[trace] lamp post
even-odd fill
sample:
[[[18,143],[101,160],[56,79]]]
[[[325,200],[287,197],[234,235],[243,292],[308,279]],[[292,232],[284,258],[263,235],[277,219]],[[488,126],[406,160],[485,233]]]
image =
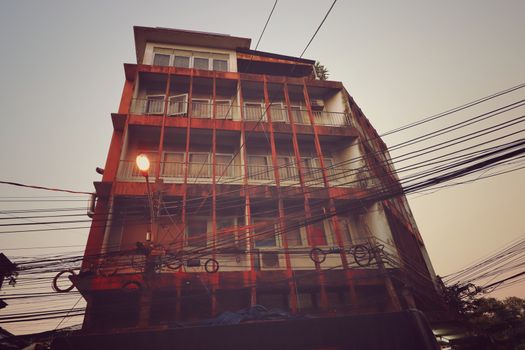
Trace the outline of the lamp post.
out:
[[[152,193],[150,187],[149,180],[149,176],[150,162],[148,158],[145,154],[139,154],[136,158],[136,164],[141,174],[145,177],[147,190],[148,199],[150,211],[150,224],[149,230],[146,234],[146,241],[149,243],[153,241],[153,230],[155,221],[155,217],[153,201]]]

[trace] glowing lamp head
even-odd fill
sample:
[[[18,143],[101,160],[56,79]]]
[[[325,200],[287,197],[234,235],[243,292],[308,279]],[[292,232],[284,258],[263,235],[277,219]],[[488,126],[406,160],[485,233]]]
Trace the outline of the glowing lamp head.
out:
[[[145,154],[141,154],[136,157],[136,163],[138,168],[141,172],[146,173],[149,171],[150,166],[150,162],[148,158]]]

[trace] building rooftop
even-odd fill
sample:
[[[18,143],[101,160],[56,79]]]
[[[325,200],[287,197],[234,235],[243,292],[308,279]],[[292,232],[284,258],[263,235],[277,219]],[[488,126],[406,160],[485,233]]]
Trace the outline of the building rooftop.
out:
[[[146,42],[154,42],[212,48],[236,50],[237,49],[249,49],[251,44],[251,39],[215,33],[156,27],[150,27],[134,26],[134,34],[137,63],[142,63]]]

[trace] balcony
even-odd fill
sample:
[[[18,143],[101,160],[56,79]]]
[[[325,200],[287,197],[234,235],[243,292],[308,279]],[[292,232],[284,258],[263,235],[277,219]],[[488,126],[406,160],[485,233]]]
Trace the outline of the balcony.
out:
[[[151,116],[163,116],[166,105],[165,96],[150,96],[147,98],[137,98],[132,100],[130,112],[131,114]],[[171,117],[179,116],[184,117],[188,117],[188,107],[187,96],[183,97],[173,96],[168,98],[167,111],[167,115]],[[204,118],[211,119],[213,116],[213,111],[214,105],[208,99],[193,99],[191,104],[192,118]],[[218,100],[215,104],[215,115],[217,119],[233,119],[236,110],[240,107],[232,104],[229,100]]]
[[[131,114],[149,116],[163,116],[167,107],[167,116],[172,117],[188,117],[188,94],[169,96],[167,103],[164,95],[155,95],[144,98],[138,98],[132,99],[130,111]],[[212,119],[215,110],[215,119],[221,119],[240,120],[239,105],[232,104],[231,100],[216,100],[214,105],[209,99],[201,98],[193,98],[191,104],[191,117],[195,118]],[[342,112],[320,111],[313,110],[312,114],[315,124],[320,126],[337,127],[346,127],[352,125],[351,119],[347,113]],[[246,102],[243,107],[244,117],[244,121],[259,122],[268,122],[266,106],[262,103]],[[269,111],[271,115],[272,122],[290,124],[289,112],[282,102],[271,105]],[[296,124],[303,125],[311,125],[308,110],[303,107],[297,106],[291,106],[290,109],[293,120]]]
[[[335,127],[342,127],[351,126],[351,120],[347,114],[342,112],[316,111],[311,111],[316,125]],[[262,104],[245,103],[244,108],[244,116],[246,121],[268,122],[266,107]],[[288,110],[280,103],[276,105],[271,105],[269,110],[271,115],[272,122],[277,122],[290,123],[290,119],[288,115]],[[291,106],[291,112],[294,123],[301,125],[311,125],[310,119],[308,114],[308,110],[300,107]]]
[[[179,183],[183,183],[187,168],[187,173],[188,183],[210,183],[213,176],[213,170],[211,162],[189,162],[187,166],[185,162],[181,161],[168,161],[160,163],[160,176],[165,182]],[[215,169],[217,183],[242,183],[242,178],[241,166],[235,164],[217,163]],[[144,181],[144,176],[140,173],[134,161],[121,160],[118,173],[118,180],[123,181],[136,182],[140,182]],[[149,176],[154,178],[155,174],[156,164],[152,164],[149,172]]]
[[[205,162],[197,161],[188,162],[187,167],[185,161],[165,161],[160,163],[160,177],[167,183],[183,183],[187,170],[187,182],[212,184],[213,170],[212,163],[207,160]],[[371,189],[379,185],[376,179],[371,178],[368,172],[364,169],[348,169],[340,166],[332,165],[332,161],[327,158],[326,175],[331,186],[340,187],[366,189]],[[217,184],[242,184],[245,171],[244,165],[224,162],[215,164],[215,180]],[[275,172],[268,156],[268,164],[261,164],[251,163],[246,166],[248,184],[262,184],[275,187]],[[279,157],[279,163],[278,172],[281,185],[286,186],[300,186],[299,171],[294,161]],[[303,178],[306,186],[317,187],[324,187],[323,168],[316,166],[316,162],[309,159],[303,159]],[[144,177],[137,168],[134,161],[122,160],[119,167],[118,176],[118,181],[140,182],[144,181]],[[153,162],[149,172],[150,182],[155,176],[157,163]]]

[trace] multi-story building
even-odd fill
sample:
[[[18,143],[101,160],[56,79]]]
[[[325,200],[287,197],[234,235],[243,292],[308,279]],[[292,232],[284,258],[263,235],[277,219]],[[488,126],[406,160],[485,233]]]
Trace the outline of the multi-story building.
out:
[[[306,315],[324,317],[378,314],[416,307],[429,315],[440,307],[435,276],[421,238],[391,163],[387,148],[341,82],[317,79],[313,60],[251,50],[250,39],[218,34],[160,28],[134,27],[137,64],[124,64],[125,82],[118,113],[111,114],[114,129],[102,180],[95,183],[97,198],[81,273],[71,279],[88,302],[83,331],[160,328],[209,320],[227,311],[234,312],[257,305],[281,310],[283,315]],[[135,162],[139,154],[150,160],[149,171],[140,171]]]

